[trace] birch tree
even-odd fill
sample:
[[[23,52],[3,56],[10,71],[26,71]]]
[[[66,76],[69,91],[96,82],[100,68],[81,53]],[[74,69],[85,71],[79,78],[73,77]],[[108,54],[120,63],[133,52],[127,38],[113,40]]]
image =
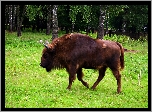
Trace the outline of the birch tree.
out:
[[[51,24],[51,18],[52,6],[51,5],[47,5],[47,12],[48,10],[47,19],[47,24],[46,35],[49,35],[50,34]]]
[[[12,27],[13,31],[16,31],[16,21],[15,23],[16,17],[16,5],[13,5],[13,16],[12,23]]]
[[[53,5],[53,10],[52,8],[53,13],[52,18],[52,31],[53,29],[52,34],[52,41],[54,38],[58,38],[58,22],[57,13],[58,5]]]
[[[103,9],[104,6],[102,5],[100,5],[100,10],[99,23],[97,35],[97,38],[103,39],[104,35],[104,23],[105,17],[105,13]]]
[[[8,9],[9,5],[5,5],[5,29],[9,28],[8,27],[8,16],[9,18],[8,12],[9,14]]]
[[[9,32],[12,32],[12,5],[9,5]]]

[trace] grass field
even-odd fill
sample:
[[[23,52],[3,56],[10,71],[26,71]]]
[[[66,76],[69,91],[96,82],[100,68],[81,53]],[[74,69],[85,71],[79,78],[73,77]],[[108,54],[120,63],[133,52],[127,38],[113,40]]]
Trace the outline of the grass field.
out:
[[[108,68],[106,72],[106,75],[94,91],[85,87],[76,79],[72,86],[70,91],[65,88],[68,86],[68,73],[64,70],[54,70],[49,73],[46,72],[46,70],[39,66],[42,50],[45,47],[39,43],[39,40],[50,40],[52,36],[47,36],[42,33],[32,33],[24,32],[20,38],[16,37],[16,33],[11,33],[5,32],[5,108],[148,108],[148,42],[145,40],[140,41],[138,40],[131,40],[130,38],[122,36],[115,36],[111,37],[105,36],[104,39],[107,40],[111,40],[120,42],[124,47],[130,50],[137,50],[133,52],[125,52],[125,70],[121,71],[122,77],[122,93],[116,94],[117,88],[116,80]],[[96,80],[98,76],[97,70],[83,69],[85,75],[84,80],[88,82],[91,87]],[[95,38],[97,34],[89,35]]]

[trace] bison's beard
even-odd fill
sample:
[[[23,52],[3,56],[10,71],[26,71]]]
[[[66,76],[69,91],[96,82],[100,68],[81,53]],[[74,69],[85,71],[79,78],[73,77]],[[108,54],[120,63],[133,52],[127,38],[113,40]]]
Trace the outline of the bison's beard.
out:
[[[52,70],[50,68],[46,68],[46,71],[49,72]]]
[[[52,63],[42,63],[41,61],[40,66],[44,68],[45,68],[47,72],[50,72],[52,68]]]
[[[46,66],[46,71],[49,72],[51,72],[52,67],[51,63],[47,68]]]
[[[51,71],[51,66],[50,65],[46,66],[43,66],[41,63],[41,67],[46,68],[46,71],[49,72]]]

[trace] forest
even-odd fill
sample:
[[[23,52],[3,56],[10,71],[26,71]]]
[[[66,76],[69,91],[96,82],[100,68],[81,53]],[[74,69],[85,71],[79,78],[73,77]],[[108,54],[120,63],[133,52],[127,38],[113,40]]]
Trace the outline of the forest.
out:
[[[17,31],[17,36],[21,36],[21,32],[27,30],[31,32],[45,32],[47,36],[48,34],[49,36],[51,32],[52,34],[52,38],[58,37],[58,32],[61,31],[65,31],[65,33],[76,32],[80,32],[85,31],[87,35],[89,32],[94,33],[98,32],[97,33],[97,38],[103,38],[104,35],[109,34],[110,37],[112,35],[110,34],[125,35],[129,36],[132,38],[138,39],[140,36],[145,37],[148,35],[148,5],[5,5],[5,29],[9,31],[9,32],[13,32]]]

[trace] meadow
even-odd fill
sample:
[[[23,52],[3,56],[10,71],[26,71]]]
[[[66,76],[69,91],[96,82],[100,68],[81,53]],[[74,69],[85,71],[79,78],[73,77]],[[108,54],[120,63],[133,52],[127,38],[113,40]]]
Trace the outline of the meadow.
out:
[[[16,33],[8,33],[6,30],[5,35],[5,108],[148,108],[148,44],[147,40],[142,39],[136,40],[131,39],[125,36],[117,36],[115,35],[111,37],[105,36],[104,39],[107,40],[111,40],[119,42],[126,48],[130,50],[136,50],[132,52],[125,52],[125,68],[121,71],[122,77],[122,92],[119,94],[116,93],[117,89],[117,85],[116,80],[111,71],[107,68],[106,75],[94,91],[85,87],[76,79],[73,84],[71,90],[67,90],[66,88],[68,85],[68,74],[65,69],[59,70],[53,70],[49,73],[39,65],[42,52],[44,46],[38,42],[41,40],[46,40],[50,41],[51,35],[48,36],[43,33],[39,33],[23,32],[22,37],[17,37]],[[83,69],[84,75],[84,80],[88,82],[90,87],[91,87],[96,80],[98,76],[98,71],[89,69]],[[96,38],[96,34],[89,34],[91,37]],[[63,33],[60,33],[59,36],[63,35]]]

